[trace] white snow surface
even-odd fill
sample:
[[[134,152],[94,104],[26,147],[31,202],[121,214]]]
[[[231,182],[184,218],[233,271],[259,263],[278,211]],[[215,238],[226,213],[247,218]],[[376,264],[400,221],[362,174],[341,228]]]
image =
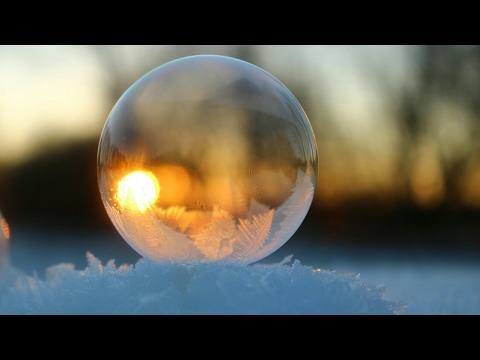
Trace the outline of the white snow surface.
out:
[[[114,258],[102,261],[90,250],[84,253],[87,266],[83,267],[69,261],[57,261],[43,270],[38,267],[31,274],[10,264],[0,272],[0,315],[224,315],[351,315],[480,314],[480,265],[476,259],[435,257],[430,254],[403,255],[393,252],[366,252],[344,249],[329,250],[312,244],[294,247],[284,246],[265,260],[249,265],[226,263],[198,263],[194,264],[160,263],[141,258],[135,263],[116,265]],[[13,260],[23,259],[29,264],[35,259],[46,259],[38,246],[13,251]],[[64,250],[57,247],[56,259],[71,259]]]

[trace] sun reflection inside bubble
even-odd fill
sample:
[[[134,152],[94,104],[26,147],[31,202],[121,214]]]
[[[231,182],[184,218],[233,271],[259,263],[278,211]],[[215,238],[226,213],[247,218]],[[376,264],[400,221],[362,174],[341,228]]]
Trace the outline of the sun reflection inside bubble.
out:
[[[138,211],[142,213],[144,212],[158,199],[160,191],[160,185],[154,175],[150,172],[141,170],[142,171],[136,171],[129,174],[120,180],[118,184],[118,190],[116,196],[119,204],[121,208],[127,208],[131,211]]]

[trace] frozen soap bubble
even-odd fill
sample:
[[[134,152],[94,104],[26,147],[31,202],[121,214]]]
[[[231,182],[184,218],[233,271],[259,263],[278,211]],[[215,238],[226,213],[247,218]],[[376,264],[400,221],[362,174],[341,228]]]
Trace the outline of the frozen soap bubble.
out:
[[[140,78],[120,97],[106,121],[99,143],[97,165],[100,194],[109,217],[120,234],[133,249],[146,258],[158,261],[189,262],[226,261],[248,264],[264,258],[278,249],[293,235],[304,219],[311,205],[317,177],[317,147],[310,123],[301,105],[287,88],[269,73],[249,63],[225,56],[202,55],[181,58],[157,67]]]

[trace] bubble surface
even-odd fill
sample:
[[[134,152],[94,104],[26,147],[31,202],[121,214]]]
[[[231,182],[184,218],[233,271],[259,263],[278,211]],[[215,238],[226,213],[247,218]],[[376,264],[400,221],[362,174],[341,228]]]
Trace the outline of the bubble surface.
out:
[[[317,178],[317,147],[310,123],[301,105],[290,91],[272,75],[252,64],[230,57],[211,55],[201,55],[177,59],[153,69],[138,80],[121,96],[109,115],[100,138],[97,162],[98,183],[102,201],[114,226],[129,245],[142,256],[157,261],[190,262],[224,261],[249,264],[268,256],[288,241],[302,223],[311,205]]]

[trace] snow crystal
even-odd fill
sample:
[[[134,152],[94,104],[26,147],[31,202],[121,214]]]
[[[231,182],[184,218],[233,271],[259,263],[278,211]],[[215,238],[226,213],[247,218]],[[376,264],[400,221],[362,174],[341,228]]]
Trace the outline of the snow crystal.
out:
[[[328,271],[302,265],[298,259],[291,262],[292,256],[287,257],[279,263],[266,265],[256,264],[250,266],[231,263],[198,263],[192,264],[170,263],[160,263],[141,258],[135,265],[124,265],[117,267],[112,259],[105,265],[92,254],[87,252],[88,266],[83,270],[75,270],[74,264],[64,263],[47,268],[44,281],[37,276],[27,276],[21,273],[9,274],[10,284],[0,295],[0,314],[153,314],[164,315],[221,314],[256,315],[267,314],[402,314],[406,308],[405,304],[384,300],[385,286],[363,285],[359,274]]]

